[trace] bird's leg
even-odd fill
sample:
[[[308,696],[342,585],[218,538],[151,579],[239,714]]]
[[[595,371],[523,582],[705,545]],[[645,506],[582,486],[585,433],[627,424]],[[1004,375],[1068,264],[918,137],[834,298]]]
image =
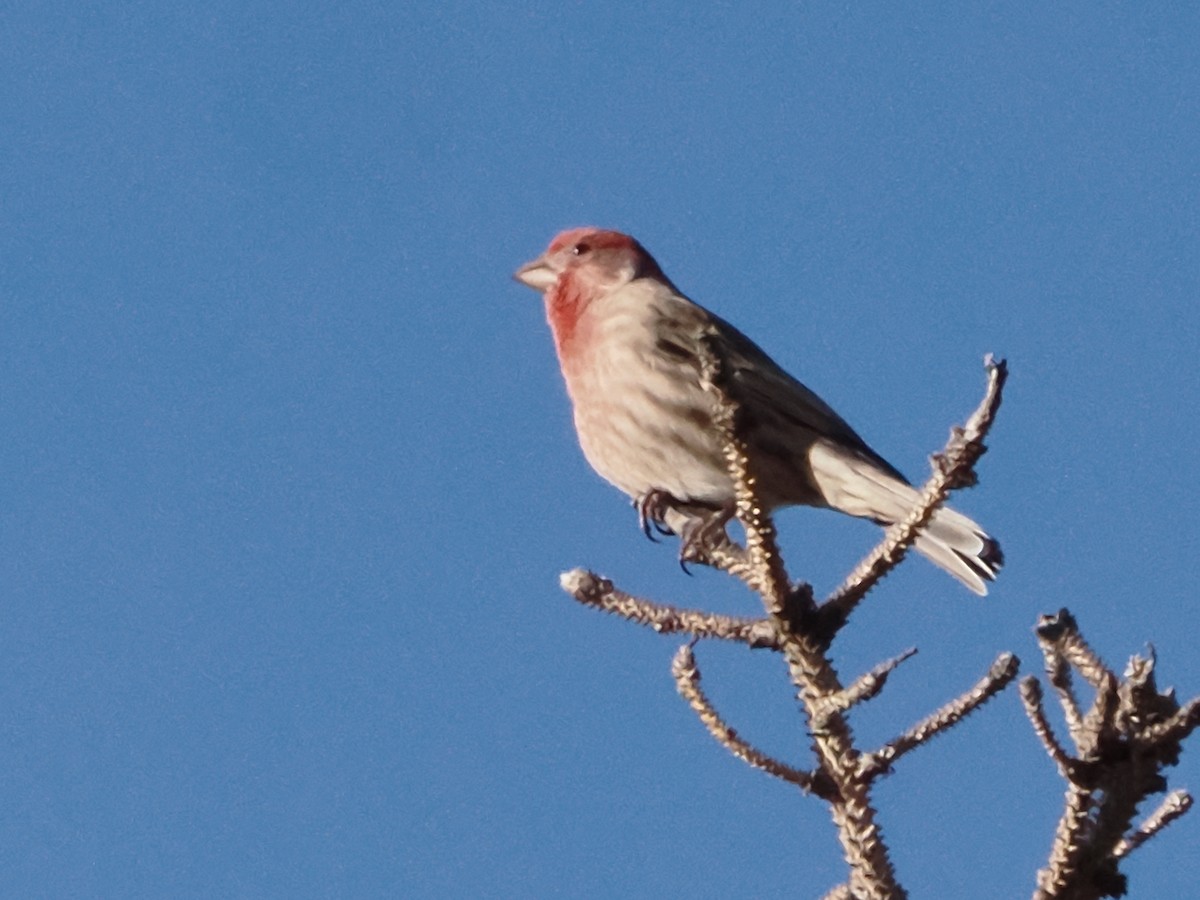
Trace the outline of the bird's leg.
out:
[[[654,489],[633,499],[633,504],[637,512],[639,525],[646,537],[653,541],[658,542],[652,531],[664,536],[669,536],[676,533],[665,523],[664,518],[668,510],[677,507],[678,501],[665,491]]]
[[[723,568],[718,560],[725,557],[730,550],[741,550],[727,537],[726,526],[735,513],[734,505],[717,506],[698,501],[681,501],[665,491],[652,490],[634,499],[633,503],[638,514],[639,525],[649,539],[657,540],[653,532],[665,536],[678,534],[680,538],[679,562],[685,573],[691,574],[688,568],[689,562]]]
[[[677,512],[686,512],[687,518],[679,530],[681,539],[679,558],[686,572],[686,563],[690,562],[711,565],[708,549],[722,542],[728,543],[729,539],[725,529],[728,521],[734,516],[734,506],[712,508],[689,505],[685,510],[677,508]]]

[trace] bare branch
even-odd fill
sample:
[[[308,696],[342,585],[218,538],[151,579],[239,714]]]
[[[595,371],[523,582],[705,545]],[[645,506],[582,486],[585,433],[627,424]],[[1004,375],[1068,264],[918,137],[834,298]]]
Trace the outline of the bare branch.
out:
[[[732,754],[750,765],[771,775],[794,784],[807,792],[814,792],[818,783],[812,774],[791,767],[758,750],[739,736],[736,730],[723,721],[700,686],[701,677],[691,645],[683,645],[672,660],[671,670],[679,692],[695,712],[711,735]]]
[[[726,391],[727,374],[719,346],[715,341],[707,341],[706,347],[704,380],[721,399],[713,426],[721,433],[726,464],[735,486],[736,515],[745,528],[747,537],[745,551],[748,557],[748,565],[743,577],[749,587],[761,595],[772,615],[782,616],[787,599],[792,590],[777,543],[774,524],[757,494],[757,481],[752,470],[748,447],[739,433],[738,417],[741,406]]]
[[[1116,718],[1120,698],[1117,678],[1114,673],[1107,672],[1107,677],[1100,682],[1092,706],[1084,717],[1082,724],[1082,739],[1077,744],[1077,756],[1082,759],[1093,758],[1101,754],[1105,746],[1119,741],[1121,736],[1116,731]]]
[[[983,360],[989,379],[984,399],[961,429],[952,429],[952,439],[947,450],[934,458],[935,466],[949,474],[951,490],[974,486],[978,480],[973,467],[987,451],[984,441],[994,422],[1002,401],[1003,390],[1008,374],[1006,360],[996,360],[989,354]]]
[[[1044,656],[1047,679],[1055,690],[1062,708],[1070,736],[1077,743],[1082,739],[1083,719],[1079,704],[1075,693],[1069,665],[1065,659],[1052,644],[1041,642],[1041,648]]]
[[[902,663],[916,654],[918,649],[913,647],[896,656],[881,663],[859,677],[840,692],[829,697],[827,701],[828,710],[844,711],[855,705],[874,698],[884,687],[890,673]]]
[[[749,567],[742,580],[760,595],[769,618],[779,634],[780,647],[807,713],[822,776],[829,778],[831,811],[850,870],[848,893],[862,900],[901,900],[907,895],[898,882],[870,798],[870,781],[857,775],[858,753],[844,715],[835,711],[821,717],[820,728],[816,727],[819,710],[844,689],[825,653],[828,642],[809,629],[815,608],[807,586],[792,587],[777,548],[774,523],[756,491],[757,485],[747,447],[739,428],[740,407],[731,386],[720,342],[707,339],[702,364],[703,379],[717,397],[719,410],[713,422],[722,434],[726,462],[735,487],[736,513],[745,530]]]
[[[904,520],[888,529],[882,542],[868,554],[821,606],[821,612],[834,632],[842,626],[865,595],[884,577],[901,562],[919,534],[955,489],[976,484],[974,465],[986,450],[984,441],[1002,401],[1003,388],[1007,377],[1007,366],[1003,360],[995,361],[990,356],[984,361],[988,372],[988,383],[984,398],[962,428],[954,428],[944,450],[933,457],[934,471],[921,490],[919,503]]]
[[[753,648],[777,648],[778,642],[774,628],[768,620],[727,616],[694,610],[683,609],[638,598],[614,587],[611,581],[583,569],[575,569],[561,574],[560,583],[564,590],[580,603],[624,618],[636,624],[647,626],[660,633],[686,633],[698,638],[720,639],[744,643]]]
[[[683,543],[681,562],[710,566],[745,581],[750,567],[750,561],[746,550],[730,538],[726,529],[722,527],[699,530],[692,540]],[[665,524],[677,534],[682,535],[688,530],[691,518],[685,510],[669,507],[664,512]]]
[[[1076,749],[1072,757],[1054,740],[1041,708],[1040,690],[1023,684],[1023,696],[1034,728],[1070,784],[1065,812],[1058,823],[1047,866],[1038,873],[1037,900],[1071,900],[1123,896],[1128,885],[1119,868],[1119,861],[1183,813],[1191,804],[1191,797],[1183,792],[1172,793],[1137,829],[1131,826],[1138,807],[1149,795],[1167,789],[1162,769],[1177,762],[1183,741],[1200,722],[1200,697],[1181,707],[1171,691],[1159,692],[1154,681],[1154,657],[1132,657],[1123,680],[1118,678],[1084,640],[1072,615],[1066,610],[1040,618],[1036,630],[1051,677],[1067,712]],[[1068,664],[1096,689],[1096,696],[1085,714],[1081,715],[1066,669]]]
[[[1176,790],[1167,795],[1153,813],[1140,824],[1138,828],[1121,841],[1114,850],[1114,854],[1117,859],[1124,858],[1157,834],[1168,825],[1185,814],[1193,807],[1194,799],[1186,790]]]
[[[1064,777],[1072,781],[1077,762],[1068,755],[1055,736],[1045,714],[1042,689],[1039,681],[1033,675],[1021,680],[1019,686],[1021,699],[1028,717],[1036,734]]]
[[[706,535],[705,539],[685,549],[685,554],[682,558],[682,562],[706,565],[727,573],[744,581],[750,570],[750,561],[745,549],[730,538],[724,530],[711,535]]]
[[[1037,888],[1033,896],[1034,900],[1093,900],[1108,895],[1096,890],[1079,890],[1082,883],[1091,886],[1081,870],[1084,866],[1083,856],[1086,849],[1081,838],[1088,829],[1092,807],[1090,795],[1086,789],[1071,785],[1066,796],[1066,807],[1057,827],[1047,866],[1037,872]],[[1116,870],[1106,872],[1105,881],[1111,881]],[[1122,890],[1110,896],[1123,896]]]
[[[1041,616],[1035,629],[1038,638],[1043,647],[1043,654],[1047,653],[1047,647],[1051,647],[1065,659],[1094,688],[1099,690],[1113,673],[1090,647],[1079,632],[1076,620],[1067,609],[1060,609],[1057,614]],[[1051,664],[1047,655],[1047,668]]]
[[[1143,740],[1156,745],[1171,744],[1177,744],[1181,742],[1200,724],[1200,698],[1195,698],[1182,707],[1173,715],[1165,721],[1147,728],[1143,734]]]
[[[1019,660],[1012,653],[1004,653],[997,658],[985,676],[968,691],[946,704],[877,751],[863,757],[859,769],[867,778],[874,778],[889,770],[895,760],[953,726],[1004,689],[1019,672]]]

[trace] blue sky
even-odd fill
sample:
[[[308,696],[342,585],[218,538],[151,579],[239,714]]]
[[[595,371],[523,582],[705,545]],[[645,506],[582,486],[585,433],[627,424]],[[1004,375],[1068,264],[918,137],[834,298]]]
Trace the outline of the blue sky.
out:
[[[634,232],[684,291],[738,325],[832,404],[883,454],[913,478],[981,396],[985,352],[1009,358],[1013,376],[978,487],[955,501],[1003,540],[1009,566],[983,602],[919,559],[889,578],[838,643],[838,666],[851,675],[913,644],[922,651],[854,721],[865,746],[883,741],[975,680],[1003,649],[1040,669],[1030,629],[1038,614],[1070,606],[1098,650],[1117,667],[1152,640],[1165,684],[1200,693],[1194,572],[1200,537],[1195,457],[1200,338],[1200,12],[1105,2],[1020,9],[991,4],[643,4],[605,3],[289,4],[218,1],[201,5],[24,3],[0,13],[0,547],[0,894],[27,896],[818,897],[844,872],[825,808],[727,757],[676,696],[667,669],[677,643],[575,606],[556,587],[559,571],[584,564],[658,600],[752,614],[757,601],[714,573],[680,574],[672,549],[643,541],[624,498],[589,471],[577,448],[539,300],[509,277],[562,227],[594,223]],[[1060,812],[1062,787],[1009,692],[947,737],[906,759],[877,795],[900,875],[913,896],[1027,896]],[[726,646],[699,646],[706,688],[743,735],[801,764],[807,743],[778,659]],[[792,572],[828,589],[876,539],[873,525],[802,509],[779,517]],[[1130,861],[1133,896],[1168,896],[1196,878],[1200,821],[1184,819]],[[1200,750],[1192,747],[1171,783],[1197,787]]]

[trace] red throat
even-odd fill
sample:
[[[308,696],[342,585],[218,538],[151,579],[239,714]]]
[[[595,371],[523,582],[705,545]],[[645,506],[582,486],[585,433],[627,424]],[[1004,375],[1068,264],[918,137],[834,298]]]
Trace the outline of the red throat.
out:
[[[584,336],[580,321],[591,299],[572,272],[565,272],[559,277],[558,281],[545,295],[546,313],[560,361],[565,369],[578,364],[581,340]]]

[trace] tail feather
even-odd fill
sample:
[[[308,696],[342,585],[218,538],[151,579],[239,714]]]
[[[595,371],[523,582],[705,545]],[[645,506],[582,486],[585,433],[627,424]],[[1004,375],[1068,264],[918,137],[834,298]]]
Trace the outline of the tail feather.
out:
[[[958,531],[943,538],[932,534],[932,527],[938,524],[936,514],[930,530],[919,535],[914,543],[915,549],[936,565],[955,577],[976,594],[983,596],[987,594],[986,582],[994,580],[1003,562],[1003,557],[998,543],[970,520],[962,517],[970,526],[970,530]],[[953,513],[958,517],[954,510],[944,509],[937,513]]]
[[[919,495],[916,489],[879,467],[873,460],[832,444],[817,442],[809,455],[814,481],[829,507],[888,525],[903,520],[919,501]],[[970,518],[952,509],[944,507],[938,510],[914,543],[914,549],[979,595],[987,595],[986,582],[993,581],[1003,563],[1003,555],[998,543]]]

